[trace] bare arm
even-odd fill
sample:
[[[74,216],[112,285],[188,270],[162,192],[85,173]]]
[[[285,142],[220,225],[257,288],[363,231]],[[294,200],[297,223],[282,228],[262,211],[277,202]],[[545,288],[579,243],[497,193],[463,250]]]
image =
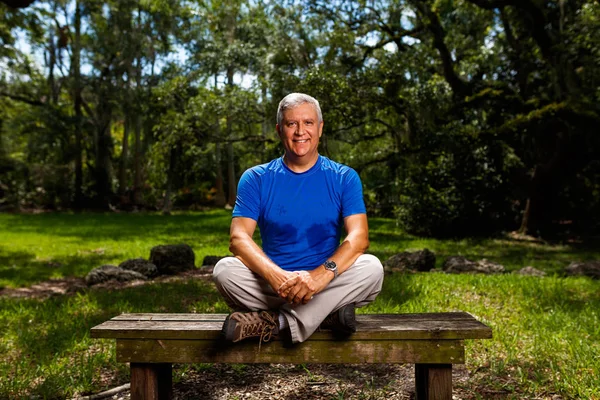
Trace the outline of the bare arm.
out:
[[[248,267],[252,271],[264,278],[276,292],[285,281],[297,275],[294,273],[285,271],[268,258],[261,248],[255,243],[252,237],[257,225],[256,221],[250,218],[240,217],[233,217],[230,230],[230,251]]]
[[[333,255],[329,259],[335,262],[338,268],[338,274],[342,273],[350,267],[355,262],[357,258],[365,252],[369,248],[368,229],[368,223],[366,214],[355,214],[349,216],[344,219],[344,224],[347,235],[343,242]],[[326,270],[327,273],[333,278],[333,273]]]
[[[343,220],[347,235],[343,242],[329,259],[335,262],[338,268],[338,274],[341,274],[349,268],[356,260],[369,247],[368,232],[368,223],[366,214],[356,214],[348,216]],[[280,296],[295,304],[306,303],[311,299],[313,295],[323,290],[334,278],[334,273],[328,270],[322,265],[306,274],[301,274],[299,280],[291,280],[285,283],[280,287],[279,292]]]

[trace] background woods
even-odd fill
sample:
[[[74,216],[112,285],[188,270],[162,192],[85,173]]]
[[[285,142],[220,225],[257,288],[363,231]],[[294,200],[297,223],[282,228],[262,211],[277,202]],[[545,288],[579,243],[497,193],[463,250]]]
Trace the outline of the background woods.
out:
[[[64,0],[0,3],[0,207],[4,210],[37,208],[58,209],[162,209],[233,204],[238,176],[247,168],[281,154],[273,129],[278,99],[292,91],[306,91],[321,100],[326,124],[321,153],[354,167],[362,175],[368,207],[373,215],[394,216],[411,232],[437,236],[475,234],[508,229],[541,236],[596,232],[600,221],[600,170],[598,134],[600,94],[600,5],[594,1],[479,0],[391,1],[259,1]]]

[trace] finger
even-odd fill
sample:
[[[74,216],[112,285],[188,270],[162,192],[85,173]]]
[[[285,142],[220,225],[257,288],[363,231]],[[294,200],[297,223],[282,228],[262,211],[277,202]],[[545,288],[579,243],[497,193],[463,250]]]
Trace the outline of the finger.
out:
[[[314,295],[314,291],[310,291],[304,296],[302,300],[302,304],[306,304],[311,300],[313,299]]]
[[[281,284],[277,291],[280,295],[283,292],[288,292],[290,288],[294,286],[299,278],[299,277],[300,276],[296,275],[289,278]]]
[[[293,303],[298,294],[301,293],[302,289],[303,289],[302,285],[298,284],[291,288],[286,298],[288,302]]]
[[[311,290],[307,287],[303,287],[301,291],[297,293],[294,299],[294,303],[297,304],[306,304],[310,299],[312,297],[313,291]]]

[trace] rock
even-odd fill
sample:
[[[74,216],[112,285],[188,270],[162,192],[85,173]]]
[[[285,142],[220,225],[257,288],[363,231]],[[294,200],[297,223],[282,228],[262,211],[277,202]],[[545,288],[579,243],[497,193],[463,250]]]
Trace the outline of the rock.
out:
[[[166,245],[156,246],[151,249],[150,258],[150,262],[156,266],[159,274],[175,274],[195,268],[195,255],[191,247],[186,244],[179,244],[177,245]]]
[[[210,255],[204,257],[202,265],[204,267],[212,266],[216,265],[217,262],[226,257],[224,256],[214,256]]]
[[[136,280],[148,280],[145,276],[138,272],[119,268],[113,265],[104,265],[94,269],[88,273],[85,279],[87,285],[93,285],[111,280],[116,280],[120,282],[124,282]]]
[[[119,264],[119,268],[123,268],[121,269],[136,271],[149,278],[151,278],[159,274],[156,265],[142,258],[137,258],[135,259],[130,259],[123,262]]]
[[[505,267],[498,263],[493,262],[486,259],[483,259],[477,262],[478,268],[478,272],[486,274],[498,274],[506,272]]]
[[[451,256],[446,259],[443,264],[442,268],[445,272],[452,273],[456,273],[469,272],[473,271],[476,267],[476,263],[465,258],[461,256]]]
[[[397,271],[411,270],[422,271],[429,271],[435,267],[436,258],[434,253],[427,249],[411,252],[406,251],[395,255],[384,262],[384,266],[386,270]]]
[[[477,262],[472,261],[460,256],[452,256],[446,259],[442,267],[443,270],[448,273],[474,273],[493,274],[505,272],[505,268],[502,265],[483,259]]]
[[[572,276],[587,276],[596,279],[600,279],[600,261],[592,261],[588,262],[573,262],[566,267],[565,270],[566,274]]]
[[[515,272],[518,273],[516,274],[527,276],[532,276],[541,277],[546,276],[546,273],[531,266],[527,266]]]

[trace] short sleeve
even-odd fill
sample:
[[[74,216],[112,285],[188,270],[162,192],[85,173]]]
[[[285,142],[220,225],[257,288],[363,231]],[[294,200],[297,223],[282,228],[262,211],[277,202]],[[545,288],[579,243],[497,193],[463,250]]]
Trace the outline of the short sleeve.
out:
[[[363,196],[362,183],[358,174],[355,170],[349,168],[347,173],[345,174],[345,178],[343,182],[342,203],[342,217],[344,218],[351,215],[358,214],[366,214],[366,209]]]
[[[250,168],[243,173],[238,184],[236,201],[232,215],[234,217],[246,217],[258,221],[260,210],[260,186],[259,175]]]

